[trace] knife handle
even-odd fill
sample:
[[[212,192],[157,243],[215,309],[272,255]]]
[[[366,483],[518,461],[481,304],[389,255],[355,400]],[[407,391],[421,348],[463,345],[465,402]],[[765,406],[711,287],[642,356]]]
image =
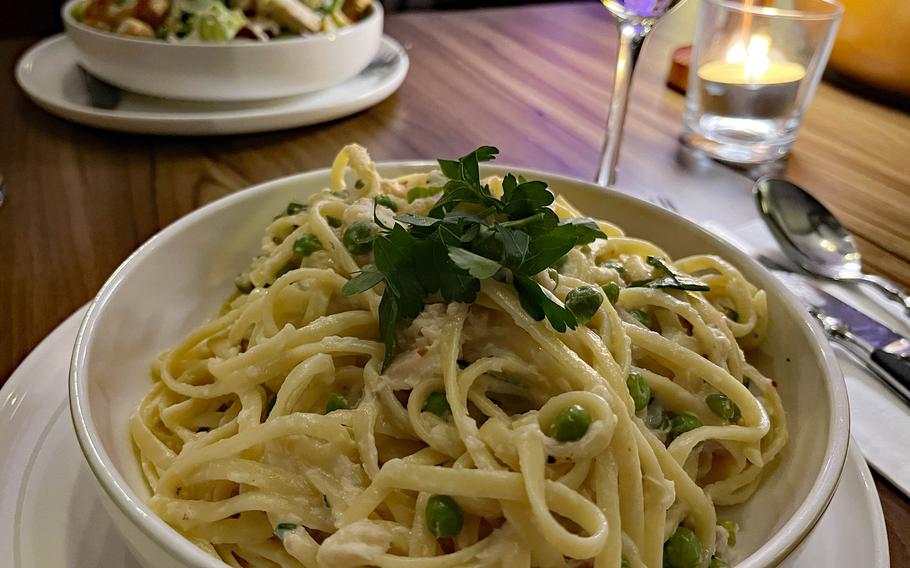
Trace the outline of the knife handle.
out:
[[[875,349],[871,354],[871,360],[882,368],[905,388],[910,389],[910,362],[899,355],[894,354],[880,349]]]
[[[859,362],[864,365],[887,387],[906,404],[910,406],[910,372],[908,372],[908,361],[902,360],[901,356],[878,349],[873,348],[848,330],[839,330],[826,326],[826,333]],[[884,366],[879,362],[884,361]]]

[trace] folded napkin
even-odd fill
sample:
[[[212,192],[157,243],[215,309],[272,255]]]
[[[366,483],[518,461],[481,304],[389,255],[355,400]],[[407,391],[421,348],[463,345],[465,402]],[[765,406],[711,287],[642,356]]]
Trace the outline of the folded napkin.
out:
[[[846,381],[850,403],[851,433],[869,464],[904,493],[910,497],[910,456],[907,451],[906,437],[910,431],[910,409],[872,374],[836,344],[835,351]],[[886,299],[877,292],[864,286],[846,285],[825,281],[815,280],[816,285],[906,337],[910,337],[910,320],[903,316],[899,307]],[[704,220],[700,224],[752,256],[763,255],[787,265],[786,260],[763,221],[756,219],[733,227],[719,221]]]

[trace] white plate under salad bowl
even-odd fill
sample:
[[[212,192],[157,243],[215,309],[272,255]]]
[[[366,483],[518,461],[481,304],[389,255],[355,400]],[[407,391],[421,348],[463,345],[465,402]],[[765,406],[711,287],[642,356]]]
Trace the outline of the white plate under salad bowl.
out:
[[[221,199],[182,218],[148,241],[118,268],[90,306],[75,346],[70,378],[70,402],[77,436],[91,469],[102,488],[102,500],[123,535],[146,566],[212,568],[224,565],[195,547],[151,512],[144,502],[148,495],[128,436],[127,419],[150,386],[149,362],[213,313],[233,288],[234,278],[257,252],[263,227],[291,200],[298,200],[328,185],[329,170],[319,170],[273,181]],[[674,257],[701,252],[721,255],[740,269],[748,279],[768,292],[770,327],[765,345],[766,371],[778,381],[792,436],[788,445],[753,497],[744,504],[724,510],[723,514],[744,526],[737,543],[741,568],[774,567],[799,548],[823,514],[833,496],[847,456],[849,437],[849,414],[845,384],[830,346],[797,300],[773,276],[739,250],[687,220],[648,203],[577,180],[539,172],[513,169],[531,179],[543,179],[588,214],[617,222],[631,235],[652,240]],[[381,166],[384,175],[431,169],[435,163],[387,164]],[[489,173],[505,174],[504,168],[488,168]],[[231,239],[225,239],[223,227],[230,227]]]
[[[221,135],[271,131],[315,124],[347,116],[366,109],[382,101],[394,93],[405,79],[409,66],[409,57],[400,43],[383,35],[375,59],[359,74],[330,88],[307,94],[263,101],[218,103],[181,101],[146,96],[124,91],[115,109],[94,108],[78,66],[78,55],[72,40],[61,34],[46,39],[33,46],[20,59],[15,68],[16,80],[25,93],[40,107],[64,119],[94,127],[134,133],[170,135]]]

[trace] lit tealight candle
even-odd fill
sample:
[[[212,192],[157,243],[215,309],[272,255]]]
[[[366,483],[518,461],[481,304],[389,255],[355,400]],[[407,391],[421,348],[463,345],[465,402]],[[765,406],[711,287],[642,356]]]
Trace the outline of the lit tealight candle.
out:
[[[728,51],[724,60],[707,62],[698,69],[701,86],[704,110],[718,115],[766,118],[783,116],[795,102],[800,80],[806,75],[806,68],[799,63],[772,60],[770,56],[771,41],[767,36],[757,34],[751,36],[747,43],[738,40]]]

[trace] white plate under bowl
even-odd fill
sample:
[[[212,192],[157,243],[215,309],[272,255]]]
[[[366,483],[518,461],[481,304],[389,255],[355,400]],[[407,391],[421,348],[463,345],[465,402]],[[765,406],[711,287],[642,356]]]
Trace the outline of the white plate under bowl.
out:
[[[315,124],[347,116],[375,105],[394,93],[405,79],[409,66],[409,56],[399,43],[389,36],[383,36],[377,56],[360,74],[340,84],[321,91],[298,96],[263,101],[224,103],[178,101],[141,95],[124,91],[117,108],[108,110],[93,107],[78,67],[77,52],[71,40],[61,34],[46,39],[33,46],[20,59],[15,68],[16,80],[25,93],[37,104],[49,112],[67,120],[99,128],[135,133],[169,135],[221,135],[271,131]]]
[[[233,279],[257,252],[263,228],[290,200],[298,200],[328,185],[329,171],[321,170],[277,180],[228,196],[180,219],[147,242],[115,272],[89,309],[75,350],[71,375],[71,404],[78,437],[90,465],[110,500],[109,511],[118,519],[118,525],[151,566],[209,567],[224,566],[192,545],[152,513],[143,502],[148,496],[128,434],[127,419],[152,384],[148,363],[211,315],[233,288]],[[770,324],[762,368],[778,381],[792,436],[779,461],[766,472],[764,483],[749,502],[722,510],[724,517],[739,521],[745,527],[737,540],[743,568],[765,568],[779,564],[801,542],[821,516],[834,493],[847,453],[849,434],[846,387],[833,353],[820,331],[795,298],[771,274],[739,250],[684,219],[648,203],[577,180],[520,169],[514,173],[549,181],[554,190],[566,196],[586,213],[620,223],[630,235],[654,241],[674,257],[701,252],[721,255],[740,269],[748,279],[768,292]],[[388,176],[428,169],[436,165],[427,161],[420,164],[380,164],[381,171]],[[493,167],[485,172],[503,175],[506,169]],[[226,240],[223,227],[231,227]]]
[[[72,348],[79,325],[85,313],[85,307],[72,315],[43,341],[16,370],[0,393],[0,509],[0,566],[14,568],[139,568],[101,504],[96,483],[79,450],[67,407],[66,382]],[[789,568],[844,566],[871,568],[889,568],[887,536],[880,503],[873,480],[857,446],[853,442],[838,489],[827,511],[813,532],[798,551],[781,566]]]

